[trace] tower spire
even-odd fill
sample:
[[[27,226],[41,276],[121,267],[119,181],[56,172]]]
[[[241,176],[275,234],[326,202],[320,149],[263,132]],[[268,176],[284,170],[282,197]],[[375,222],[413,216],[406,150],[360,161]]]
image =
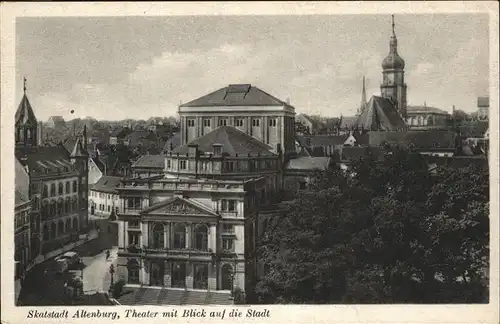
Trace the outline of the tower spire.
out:
[[[26,76],[25,78],[24,76],[23,85],[23,93],[26,94],[27,86],[26,88],[27,82]]]
[[[394,37],[395,35],[395,26],[394,15],[390,15],[392,16],[392,31]]]
[[[363,76],[362,91],[362,96],[361,101],[359,109],[358,107],[357,115],[361,115],[365,109],[367,104],[366,97],[365,77],[366,76]]]

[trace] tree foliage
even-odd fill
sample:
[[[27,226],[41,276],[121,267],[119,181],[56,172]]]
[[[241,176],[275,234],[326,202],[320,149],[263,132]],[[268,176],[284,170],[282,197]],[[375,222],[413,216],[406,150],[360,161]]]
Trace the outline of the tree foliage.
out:
[[[265,265],[265,274],[257,284],[256,293],[261,303],[319,303],[482,302],[487,294],[487,279],[484,275],[488,267],[489,221],[488,170],[476,166],[460,169],[442,166],[432,175],[425,161],[418,153],[398,148],[388,148],[383,157],[367,156],[353,163],[347,172],[335,169],[316,173],[309,187],[297,193],[285,214],[271,218],[262,238],[259,258]]]

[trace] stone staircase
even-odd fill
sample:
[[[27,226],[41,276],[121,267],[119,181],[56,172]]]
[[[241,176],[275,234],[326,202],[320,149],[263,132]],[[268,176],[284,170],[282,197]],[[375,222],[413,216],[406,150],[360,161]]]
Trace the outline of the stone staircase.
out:
[[[123,305],[229,305],[233,304],[233,300],[230,299],[230,294],[226,292],[227,293],[212,291],[201,291],[183,290],[146,288],[142,287],[140,288],[125,288],[132,292],[126,293],[119,298],[118,302]]]

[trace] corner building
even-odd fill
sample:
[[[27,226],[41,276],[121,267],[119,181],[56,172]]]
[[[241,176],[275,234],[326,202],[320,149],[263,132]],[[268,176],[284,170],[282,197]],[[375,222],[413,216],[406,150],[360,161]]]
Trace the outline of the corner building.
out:
[[[147,178],[136,178],[123,180],[117,189],[123,201],[123,212],[118,214],[119,232],[118,277],[125,280],[130,285],[155,286],[210,291],[232,291],[238,287],[244,292],[256,283],[257,263],[255,252],[255,241],[259,234],[259,210],[278,201],[281,188],[283,150],[281,144],[287,141],[279,140],[268,144],[236,127],[222,124],[209,130],[196,129],[204,135],[190,137],[188,129],[184,128],[184,144],[166,153],[164,174]],[[224,115],[208,120],[222,120]],[[184,127],[191,117],[186,117]],[[188,138],[193,138],[189,143],[185,143]],[[202,114],[198,120],[204,121]]]

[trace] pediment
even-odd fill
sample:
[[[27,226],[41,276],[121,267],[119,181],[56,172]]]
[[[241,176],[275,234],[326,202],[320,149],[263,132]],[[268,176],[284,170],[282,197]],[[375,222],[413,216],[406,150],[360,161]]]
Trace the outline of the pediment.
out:
[[[218,216],[216,212],[207,207],[197,203],[181,198],[174,198],[163,202],[161,202],[143,211],[143,215],[186,215],[201,216],[205,216],[209,217]]]

